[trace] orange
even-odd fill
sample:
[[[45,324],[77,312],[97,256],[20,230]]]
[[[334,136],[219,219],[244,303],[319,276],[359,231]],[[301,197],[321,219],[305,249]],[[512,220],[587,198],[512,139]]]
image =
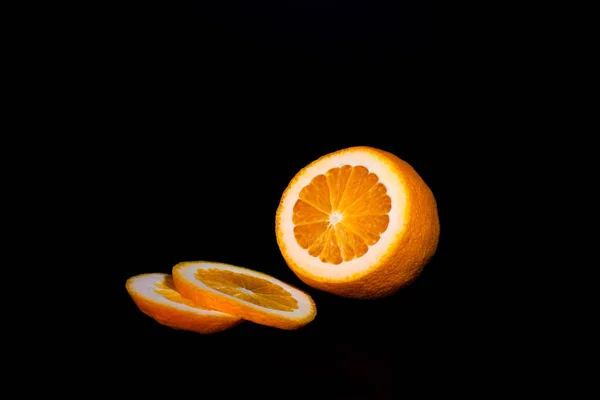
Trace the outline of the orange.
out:
[[[302,291],[271,276],[249,269],[221,263],[199,261],[178,263],[173,269],[173,277],[175,286],[182,295],[193,300],[197,304],[213,309],[225,312],[259,324],[290,330],[300,328],[312,321],[316,315],[316,307],[311,297]]]
[[[431,190],[413,167],[393,154],[375,148],[360,146],[337,151],[322,157],[300,170],[285,189],[276,213],[276,235],[279,248],[287,264],[302,281],[315,288],[342,296],[353,298],[377,298],[391,295],[414,280],[433,256],[437,248],[440,231],[436,200]]]
[[[126,281],[126,289],[137,306],[141,311],[161,324],[177,329],[186,330],[205,334],[214,333],[228,329],[242,322],[240,318],[229,314],[208,309],[197,305],[181,296],[174,288],[172,277],[167,274],[155,273],[133,276]]]

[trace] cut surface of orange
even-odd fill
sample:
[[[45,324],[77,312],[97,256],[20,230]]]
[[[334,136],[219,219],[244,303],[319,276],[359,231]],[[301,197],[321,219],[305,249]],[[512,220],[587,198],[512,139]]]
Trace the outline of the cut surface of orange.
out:
[[[242,318],[259,324],[285,329],[297,329],[311,322],[316,317],[316,307],[311,297],[302,291],[271,276],[249,269],[222,263],[200,261],[179,263],[173,269],[173,277],[175,286],[182,295],[193,300],[196,304],[242,317]]]
[[[161,324],[172,328],[206,334],[220,332],[241,323],[242,319],[236,316],[199,306],[190,300],[183,297],[175,289],[171,275],[160,273],[151,273],[134,276],[126,281],[126,289],[136,305],[141,311]]]
[[[372,147],[360,146],[337,151],[321,157],[298,172],[283,193],[276,215],[276,235],[279,248],[288,265],[301,280],[312,287],[346,297],[359,298],[376,298],[388,296],[414,280],[433,256],[437,248],[440,231],[436,200],[430,189],[413,167],[393,154]]]

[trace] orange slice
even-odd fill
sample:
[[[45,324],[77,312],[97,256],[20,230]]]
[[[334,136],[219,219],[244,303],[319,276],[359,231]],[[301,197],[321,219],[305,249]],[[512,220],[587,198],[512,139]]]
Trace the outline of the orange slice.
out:
[[[159,273],[137,275],[128,279],[126,283],[126,289],[137,306],[141,311],[161,324],[177,329],[186,330],[204,334],[214,333],[228,329],[242,322],[240,318],[229,314],[208,309],[197,305],[181,296],[175,289],[171,275]]]
[[[313,320],[316,315],[316,307],[311,297],[302,291],[271,276],[249,269],[221,263],[197,261],[177,264],[173,269],[173,277],[175,286],[182,295],[203,306],[235,315],[256,323],[288,330],[300,328]]]
[[[352,147],[323,156],[298,172],[283,193],[276,215],[276,233],[278,245],[288,265],[301,280],[315,288],[350,298],[376,298],[390,295],[414,280],[433,256],[437,248],[440,230],[436,201],[432,192],[412,166],[391,153],[370,147]]]

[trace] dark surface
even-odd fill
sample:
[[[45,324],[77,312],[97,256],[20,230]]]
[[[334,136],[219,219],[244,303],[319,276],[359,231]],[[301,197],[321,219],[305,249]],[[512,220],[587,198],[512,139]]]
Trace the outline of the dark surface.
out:
[[[228,391],[259,396],[274,394],[273,382],[282,389],[280,399],[294,395],[340,399],[387,399],[415,388],[425,393],[436,385],[421,386],[415,379],[439,369],[457,372],[454,363],[466,363],[481,336],[480,313],[475,311],[473,292],[486,290],[473,265],[483,251],[471,245],[481,237],[463,213],[479,209],[480,199],[468,192],[480,179],[463,156],[475,140],[465,138],[477,129],[476,118],[485,111],[473,91],[474,43],[464,43],[467,17],[432,0],[391,4],[380,2],[223,2],[165,9],[148,7],[120,19],[111,59],[105,61],[108,77],[118,77],[119,95],[110,103],[111,115],[120,115],[107,128],[139,133],[141,140],[113,143],[104,162],[110,173],[104,211],[112,233],[106,247],[115,280],[114,294],[121,319],[107,330],[118,339],[118,352],[128,355],[115,366],[133,395],[139,387],[126,382],[164,382],[164,393],[175,388],[201,396],[207,385],[223,381]],[[438,252],[418,280],[392,297],[372,301],[345,299],[307,287],[288,269],[278,249],[274,229],[275,212],[284,188],[300,169],[323,154],[354,145],[370,145],[393,153],[411,164],[431,188],[438,202],[442,233]],[[207,336],[165,328],[137,310],[124,288],[126,278],[146,272],[168,272],[175,263],[193,260],[220,261],[259,270],[306,290],[316,300],[318,318],[299,331],[284,331],[247,323],[225,332]]]

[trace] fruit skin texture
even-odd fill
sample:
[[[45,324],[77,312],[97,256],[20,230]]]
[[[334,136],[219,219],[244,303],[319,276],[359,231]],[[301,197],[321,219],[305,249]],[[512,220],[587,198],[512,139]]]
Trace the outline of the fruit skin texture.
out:
[[[177,273],[177,268],[184,268],[189,262],[182,262],[173,267],[173,281],[177,290],[182,296],[187,298],[204,307],[224,312],[232,315],[241,316],[245,319],[255,323],[287,330],[295,330],[304,326],[313,320],[316,315],[316,306],[313,300],[309,297],[311,304],[312,313],[302,318],[292,320],[258,312],[251,306],[239,301],[207,291],[201,290],[189,283]],[[258,272],[248,270],[256,276],[260,275]],[[236,268],[243,269],[241,266]]]
[[[282,203],[287,193],[305,170],[322,159],[346,152],[359,150],[373,153],[384,159],[396,171],[401,175],[404,183],[407,200],[404,218],[406,229],[397,235],[396,239],[390,246],[390,251],[380,259],[378,265],[365,273],[357,274],[351,280],[335,282],[314,275],[297,264],[289,256],[280,231],[276,229],[277,241],[281,252],[287,264],[302,281],[313,288],[348,298],[374,299],[390,296],[415,280],[436,252],[439,240],[440,227],[436,201],[432,192],[411,165],[389,152],[366,146],[357,146],[331,153],[320,158],[302,169],[292,180],[284,192],[276,214],[276,227],[280,226]],[[331,268],[344,268],[342,264]]]
[[[244,321],[240,318],[233,316],[216,317],[212,316],[201,320],[193,312],[179,309],[175,310],[167,305],[146,298],[132,290],[132,284],[135,277],[129,279],[126,284],[126,288],[138,309],[161,324],[170,327],[174,329],[190,331],[202,334],[208,334],[220,332],[238,325]]]

